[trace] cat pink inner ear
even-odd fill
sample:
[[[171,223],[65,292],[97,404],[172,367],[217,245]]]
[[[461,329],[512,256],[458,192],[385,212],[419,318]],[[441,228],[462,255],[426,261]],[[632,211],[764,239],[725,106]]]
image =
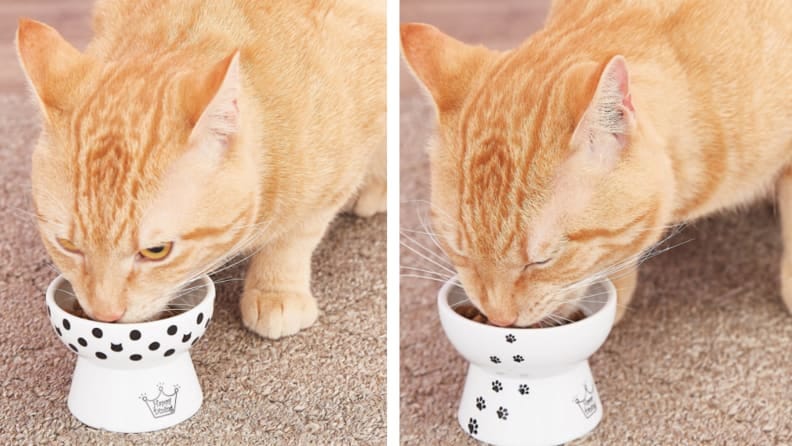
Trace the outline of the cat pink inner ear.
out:
[[[621,56],[616,56],[611,61],[605,71],[611,76],[622,99],[622,105],[629,111],[634,113],[635,111],[632,102],[631,95],[629,89],[629,76],[625,59]]]
[[[216,148],[224,149],[228,147],[238,131],[239,125],[239,108],[238,103],[241,92],[241,80],[239,56],[239,51],[235,52],[218,63],[207,73],[198,76],[197,82],[191,82],[187,94],[191,95],[193,111],[192,118],[195,123],[190,138],[191,144],[203,146],[207,144]]]
[[[579,146],[585,147],[593,153],[597,159],[610,166],[616,162],[629,141],[630,134],[635,122],[635,112],[630,91],[628,67],[623,56],[615,56],[608,63],[602,73],[594,95],[573,136],[573,143]]]

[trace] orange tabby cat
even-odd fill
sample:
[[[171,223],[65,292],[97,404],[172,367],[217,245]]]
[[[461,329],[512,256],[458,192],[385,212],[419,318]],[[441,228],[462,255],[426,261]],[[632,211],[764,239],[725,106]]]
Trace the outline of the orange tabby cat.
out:
[[[433,219],[436,231],[474,303],[496,324],[526,326],[553,314],[569,312],[583,285],[595,277],[610,275],[619,289],[619,318],[635,292],[637,269],[622,269],[659,240],[666,227],[749,202],[776,190],[786,245],[792,248],[792,6],[785,0],[679,0],[665,1],[555,0],[545,27],[513,51],[501,52],[463,44],[422,23],[401,26],[403,55],[436,103],[439,136],[430,149]],[[787,307],[792,309],[792,251],[786,250],[782,264],[782,294]]]
[[[215,268],[234,254],[255,252],[246,277],[240,312],[246,326],[271,339],[292,334],[316,321],[319,309],[309,287],[311,255],[331,220],[350,199],[354,213],[366,216],[385,210],[385,2],[302,0],[103,0],[95,4],[94,38],[85,52],[78,52],[48,25],[21,19],[17,35],[18,54],[43,112],[44,129],[33,158],[33,192],[43,241],[56,264],[73,286],[84,310],[97,320],[127,322],[145,320],[159,313],[190,279]]]

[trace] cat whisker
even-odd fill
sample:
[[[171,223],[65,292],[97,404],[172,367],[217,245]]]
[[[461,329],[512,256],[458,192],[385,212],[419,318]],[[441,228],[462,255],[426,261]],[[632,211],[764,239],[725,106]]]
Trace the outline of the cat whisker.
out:
[[[191,309],[195,308],[195,306],[186,305],[182,306],[172,306],[170,305],[163,310],[165,311],[180,311],[178,312],[184,311],[188,311]]]
[[[451,274],[456,274],[456,272],[447,266],[446,266],[426,255],[422,253],[400,240],[400,245],[406,248],[423,259],[441,268],[445,271]]]
[[[554,321],[564,323],[569,323],[573,322],[572,320],[552,311],[547,317],[551,317]]]
[[[423,276],[415,274],[403,274],[399,277],[406,278],[414,278],[432,281],[444,284],[445,283],[447,282],[447,279],[440,279],[435,277]]]
[[[452,268],[453,266],[449,260],[445,257],[437,253],[432,249],[423,245],[413,238],[407,235],[403,232],[400,232],[401,238],[400,242],[406,247],[408,246],[403,242],[406,240],[413,244],[417,248],[421,248],[422,252],[423,253],[432,257],[434,260],[442,263],[449,268]]]
[[[636,268],[650,259],[690,242],[695,239],[689,239],[680,243],[660,249],[661,245],[676,235],[681,231],[683,225],[677,225],[668,235],[648,249],[642,252],[615,263],[579,281],[566,286],[562,289],[569,291],[580,289],[582,287],[586,287],[605,277],[617,278],[622,276],[615,274],[624,272],[622,275],[629,273]]]
[[[435,218],[433,223],[438,223],[443,224],[452,225],[458,220],[450,214],[437,208],[433,208],[430,201],[426,200],[409,200],[404,203],[416,203],[420,205],[425,205],[425,209],[435,214],[436,217],[443,217],[441,218]],[[420,209],[420,206],[416,206],[416,209]]]
[[[447,254],[439,242],[431,226],[431,222],[427,223],[427,219],[423,217],[418,209],[416,209],[416,214],[423,228],[426,232],[430,239],[438,249],[442,252],[447,255]]]
[[[421,268],[407,266],[401,265],[400,268],[404,270],[408,270],[426,273],[431,275],[435,275],[446,280],[448,280],[450,277],[446,274],[439,272],[425,269]]]
[[[660,255],[694,240],[695,239],[689,239],[674,245],[660,249],[653,249],[641,254],[638,258],[629,262],[623,262],[622,264],[618,264],[609,271],[601,273],[599,277],[608,277],[617,278],[622,276],[615,276],[614,274],[625,271],[625,274],[630,272],[644,263],[649,260]]]
[[[428,209],[432,209],[432,205],[431,201],[424,199],[413,199],[409,200],[405,200],[400,202],[401,205],[410,204],[415,204],[424,205]],[[451,218],[451,215],[438,209],[434,209],[434,212],[437,212],[444,216]]]
[[[547,323],[547,327],[552,327],[560,325],[562,325],[560,320],[553,314],[551,313],[542,318],[538,322],[541,328],[546,328],[542,326]]]
[[[174,299],[186,295],[195,290],[196,290],[208,287],[210,285],[202,283],[202,284],[197,285],[190,287],[177,289],[176,293],[170,297]],[[228,279],[213,281],[214,285],[231,282],[238,281],[242,281],[245,279],[237,278]]]
[[[32,184],[28,185],[28,190],[30,193],[31,198],[36,195],[42,195],[48,200],[56,206],[59,207],[59,211],[64,215],[69,215],[69,212],[65,206],[62,200],[55,197],[53,193],[47,189],[39,188],[33,188]]]
[[[434,234],[432,234],[428,232],[419,230],[402,228],[400,231],[410,233],[422,235],[425,235],[430,237]]]
[[[586,300],[596,297],[609,295],[611,293],[608,291],[602,291],[597,293],[587,294],[583,294],[578,297],[569,298],[568,293],[555,293],[550,296],[550,302],[558,302],[562,301],[575,302],[579,301]],[[560,300],[555,300],[556,297],[563,298]]]
[[[263,244],[257,249],[237,261],[233,261],[223,267],[222,265],[226,262],[255,243],[262,235],[271,222],[267,222],[262,229],[253,232],[247,237],[242,239],[233,246],[226,255],[222,257],[217,261],[200,270],[185,282],[188,283],[198,278],[204,274],[211,273],[216,274],[220,272],[225,271],[245,261],[261,251],[265,246]],[[215,268],[222,266],[219,270]]]
[[[45,260],[42,264],[47,267],[58,275],[61,275],[61,272],[49,261]]]
[[[69,291],[63,289],[59,289],[55,292],[65,294],[74,298],[77,299],[77,295]]]
[[[585,298],[581,300],[555,301],[551,302],[552,305],[559,307],[565,305],[572,305],[579,309],[583,310],[582,304],[586,302],[598,304],[607,304],[608,299],[601,300],[589,298]],[[620,303],[619,304],[618,299],[615,304],[617,308],[622,308],[628,311],[634,310],[634,307]]]
[[[467,305],[471,305],[475,306],[471,300],[467,299],[465,299],[450,305],[448,305],[452,308],[455,308],[459,306]]]
[[[213,281],[215,285],[220,284],[227,283],[231,282],[244,281],[244,278],[240,278],[236,277],[238,278],[231,278],[221,279],[215,280]]]
[[[12,207],[7,210],[9,210],[8,214],[18,218],[26,222],[35,222],[38,220],[38,216],[34,213],[32,213],[21,208],[16,207]]]
[[[249,254],[236,261],[233,261],[223,266],[219,269],[212,272],[217,273],[225,271],[230,269],[244,262],[260,252],[266,247],[263,245],[254,250]]]

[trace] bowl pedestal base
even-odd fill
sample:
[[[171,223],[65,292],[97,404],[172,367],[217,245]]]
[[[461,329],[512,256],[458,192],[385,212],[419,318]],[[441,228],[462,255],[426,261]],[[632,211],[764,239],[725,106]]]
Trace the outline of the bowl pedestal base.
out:
[[[458,420],[464,431],[476,439],[493,445],[550,446],[560,445],[581,437],[592,431],[602,419],[602,407],[587,360],[545,374],[513,376],[496,373],[497,364],[492,371],[471,363],[469,368],[458,412]]]
[[[91,427],[115,432],[132,433],[154,431],[173,426],[189,418],[197,412],[202,405],[203,395],[189,352],[185,351],[163,360],[160,364],[145,368],[118,369],[102,366],[100,360],[92,360],[79,356],[75,368],[68,400],[68,406],[71,412],[78,420]]]

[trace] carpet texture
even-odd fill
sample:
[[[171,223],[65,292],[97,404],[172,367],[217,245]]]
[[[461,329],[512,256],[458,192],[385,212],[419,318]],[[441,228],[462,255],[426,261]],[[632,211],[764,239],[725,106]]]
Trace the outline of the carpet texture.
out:
[[[746,211],[693,223],[668,242],[668,246],[688,242],[649,261],[641,269],[638,290],[624,321],[615,327],[603,347],[589,361],[604,405],[604,417],[598,429],[574,445],[792,445],[792,316],[787,314],[780,298],[777,278],[781,244],[777,219],[772,205],[760,204]],[[435,300],[440,284],[434,281],[403,277],[411,274],[430,275],[403,268],[401,286],[401,438],[403,445],[476,444],[457,425],[456,412],[467,367],[445,337],[438,318]],[[414,240],[401,239],[406,245],[434,247],[429,238],[418,232],[426,231],[429,172],[424,147],[434,119],[432,105],[415,90],[402,90],[401,115],[401,231]],[[421,259],[411,249],[401,249],[401,265],[442,272],[440,267]]]
[[[314,257],[313,287],[322,313],[316,326],[295,336],[276,341],[264,340],[242,327],[237,302],[242,282],[235,281],[219,284],[213,324],[193,350],[194,363],[205,394],[204,404],[197,416],[166,431],[144,434],[116,434],[89,429],[71,416],[65,404],[75,357],[60,343],[48,322],[44,304],[44,289],[55,275],[30,215],[29,176],[31,147],[38,131],[36,112],[25,97],[0,96],[0,299],[0,444],[225,444],[229,445],[254,444],[385,444],[386,318],[385,215],[366,220],[347,216],[338,217]],[[245,269],[241,266],[220,273],[215,279],[242,278]]]

